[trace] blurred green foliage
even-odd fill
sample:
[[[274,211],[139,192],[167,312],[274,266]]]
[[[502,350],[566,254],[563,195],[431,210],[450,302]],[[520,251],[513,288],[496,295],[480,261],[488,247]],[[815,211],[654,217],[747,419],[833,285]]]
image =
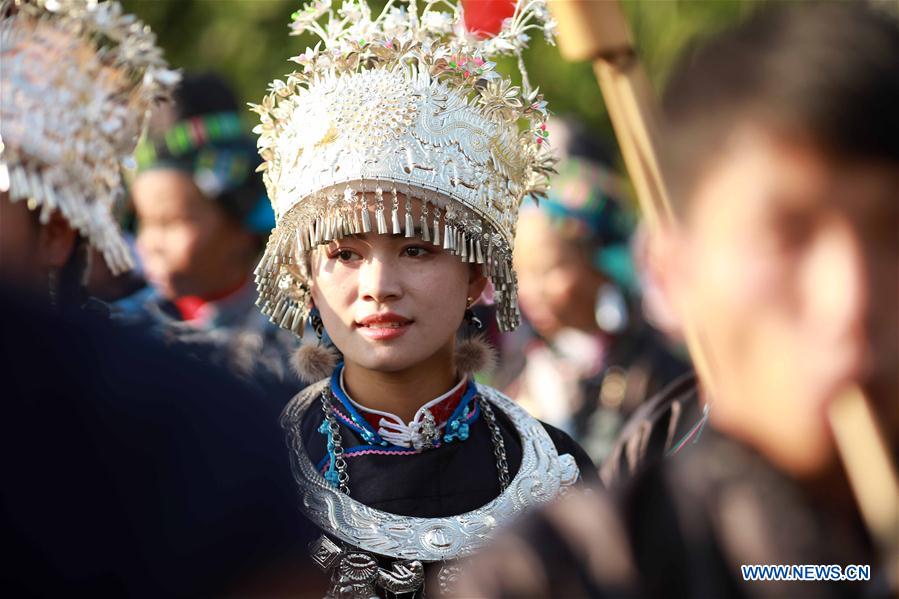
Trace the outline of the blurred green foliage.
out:
[[[190,71],[218,71],[232,83],[243,100],[256,102],[262,98],[268,82],[292,70],[293,65],[286,58],[300,53],[316,40],[288,36],[289,15],[303,4],[297,0],[123,0],[124,7],[151,25],[171,65]],[[650,77],[656,87],[660,87],[679,52],[693,35],[715,30],[735,20],[752,7],[753,2],[736,0],[623,0],[634,36]],[[553,112],[582,118],[597,134],[611,138],[612,132],[601,96],[589,64],[564,62],[556,48],[535,37],[524,57],[532,84],[541,86]],[[518,74],[512,59],[501,65],[503,72]],[[247,111],[246,118],[248,125],[254,121],[253,115]],[[371,5],[383,5],[383,1],[374,0]]]

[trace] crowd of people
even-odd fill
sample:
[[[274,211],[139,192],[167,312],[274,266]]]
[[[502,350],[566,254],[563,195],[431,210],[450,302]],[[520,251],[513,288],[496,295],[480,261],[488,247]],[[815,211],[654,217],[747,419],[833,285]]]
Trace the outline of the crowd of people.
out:
[[[874,531],[839,452],[828,410],[849,389],[861,390],[893,468],[899,459],[899,13],[873,2],[757,6],[739,23],[694,41],[670,73],[660,104],[660,158],[674,217],[657,230],[644,227],[613,147],[572,116],[555,116],[519,60],[521,86],[497,66],[500,56],[520,56],[532,30],[553,37],[556,25],[542,0],[513,1],[493,32],[475,31],[452,2],[393,3],[376,12],[363,0],[309,2],[292,16],[291,32],[320,36],[321,44],[290,57],[297,68],[259,92],[256,128],[245,128],[245,105],[221,74],[173,71],[149,28],[111,0],[0,0],[0,394],[3,398],[2,582],[10,596],[323,596],[335,599],[462,597],[887,597],[899,594],[899,488],[886,472],[875,482],[894,518]],[[693,368],[685,343],[688,326],[700,336],[709,370]],[[747,567],[787,566],[786,574],[758,575]]]

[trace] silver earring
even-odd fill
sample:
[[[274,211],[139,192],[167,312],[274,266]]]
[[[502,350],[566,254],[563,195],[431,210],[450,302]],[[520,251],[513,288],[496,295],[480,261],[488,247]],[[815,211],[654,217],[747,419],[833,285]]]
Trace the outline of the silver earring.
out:
[[[611,334],[620,333],[628,326],[629,320],[627,304],[624,295],[617,286],[607,283],[602,285],[598,291],[595,304],[595,317],[597,325],[604,331]]]

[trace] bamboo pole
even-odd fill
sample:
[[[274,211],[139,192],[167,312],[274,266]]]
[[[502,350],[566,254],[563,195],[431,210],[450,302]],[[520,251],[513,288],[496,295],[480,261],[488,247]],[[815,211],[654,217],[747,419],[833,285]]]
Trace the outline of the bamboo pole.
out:
[[[591,60],[626,166],[634,185],[640,207],[652,234],[675,221],[658,156],[657,117],[655,95],[636,53],[626,19],[618,0],[550,0],[549,7],[559,25],[558,43],[563,56],[570,60]],[[899,483],[870,406],[859,387],[852,384],[829,407],[828,416],[845,469],[866,525],[885,556],[894,585],[899,578]],[[707,390],[714,398],[714,366],[709,345],[696,321],[688,315],[684,324],[685,340],[699,376]]]
[[[624,160],[635,188],[641,211],[649,226],[651,234],[672,223],[674,218],[658,156],[657,120],[654,96],[650,83],[635,52],[627,22],[619,4],[613,1],[557,0],[549,2],[549,7],[559,24],[560,33],[558,42],[563,55],[570,60],[592,60],[594,71],[599,82]],[[712,393],[715,388],[710,354],[693,319],[687,319],[683,324],[684,336],[696,370],[706,389]]]

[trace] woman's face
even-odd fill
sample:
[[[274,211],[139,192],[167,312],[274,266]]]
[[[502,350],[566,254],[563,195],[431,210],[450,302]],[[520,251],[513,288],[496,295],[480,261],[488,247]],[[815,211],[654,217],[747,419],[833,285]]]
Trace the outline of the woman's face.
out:
[[[476,299],[483,290],[486,280],[481,274],[479,265],[471,265],[421,238],[372,234],[347,237],[315,251],[311,259],[313,302],[320,312],[326,330],[346,361],[367,369],[385,372],[398,372],[411,368],[441,352],[451,361],[455,334],[463,319],[468,297]]]
[[[132,187],[132,194],[139,222],[137,246],[147,278],[165,297],[173,299],[188,295],[206,296],[221,291],[222,287],[232,286],[234,279],[245,275],[253,253],[253,241],[251,235],[230,219],[214,201],[204,197],[187,174],[173,169],[158,169],[143,172],[136,178]]]
[[[575,242],[566,240],[541,211],[525,211],[520,217],[514,257],[519,283],[519,300],[523,312],[537,332],[547,338],[552,338],[561,328],[572,328],[587,332],[597,331],[595,312],[596,296],[605,279],[590,265],[585,248]]]

